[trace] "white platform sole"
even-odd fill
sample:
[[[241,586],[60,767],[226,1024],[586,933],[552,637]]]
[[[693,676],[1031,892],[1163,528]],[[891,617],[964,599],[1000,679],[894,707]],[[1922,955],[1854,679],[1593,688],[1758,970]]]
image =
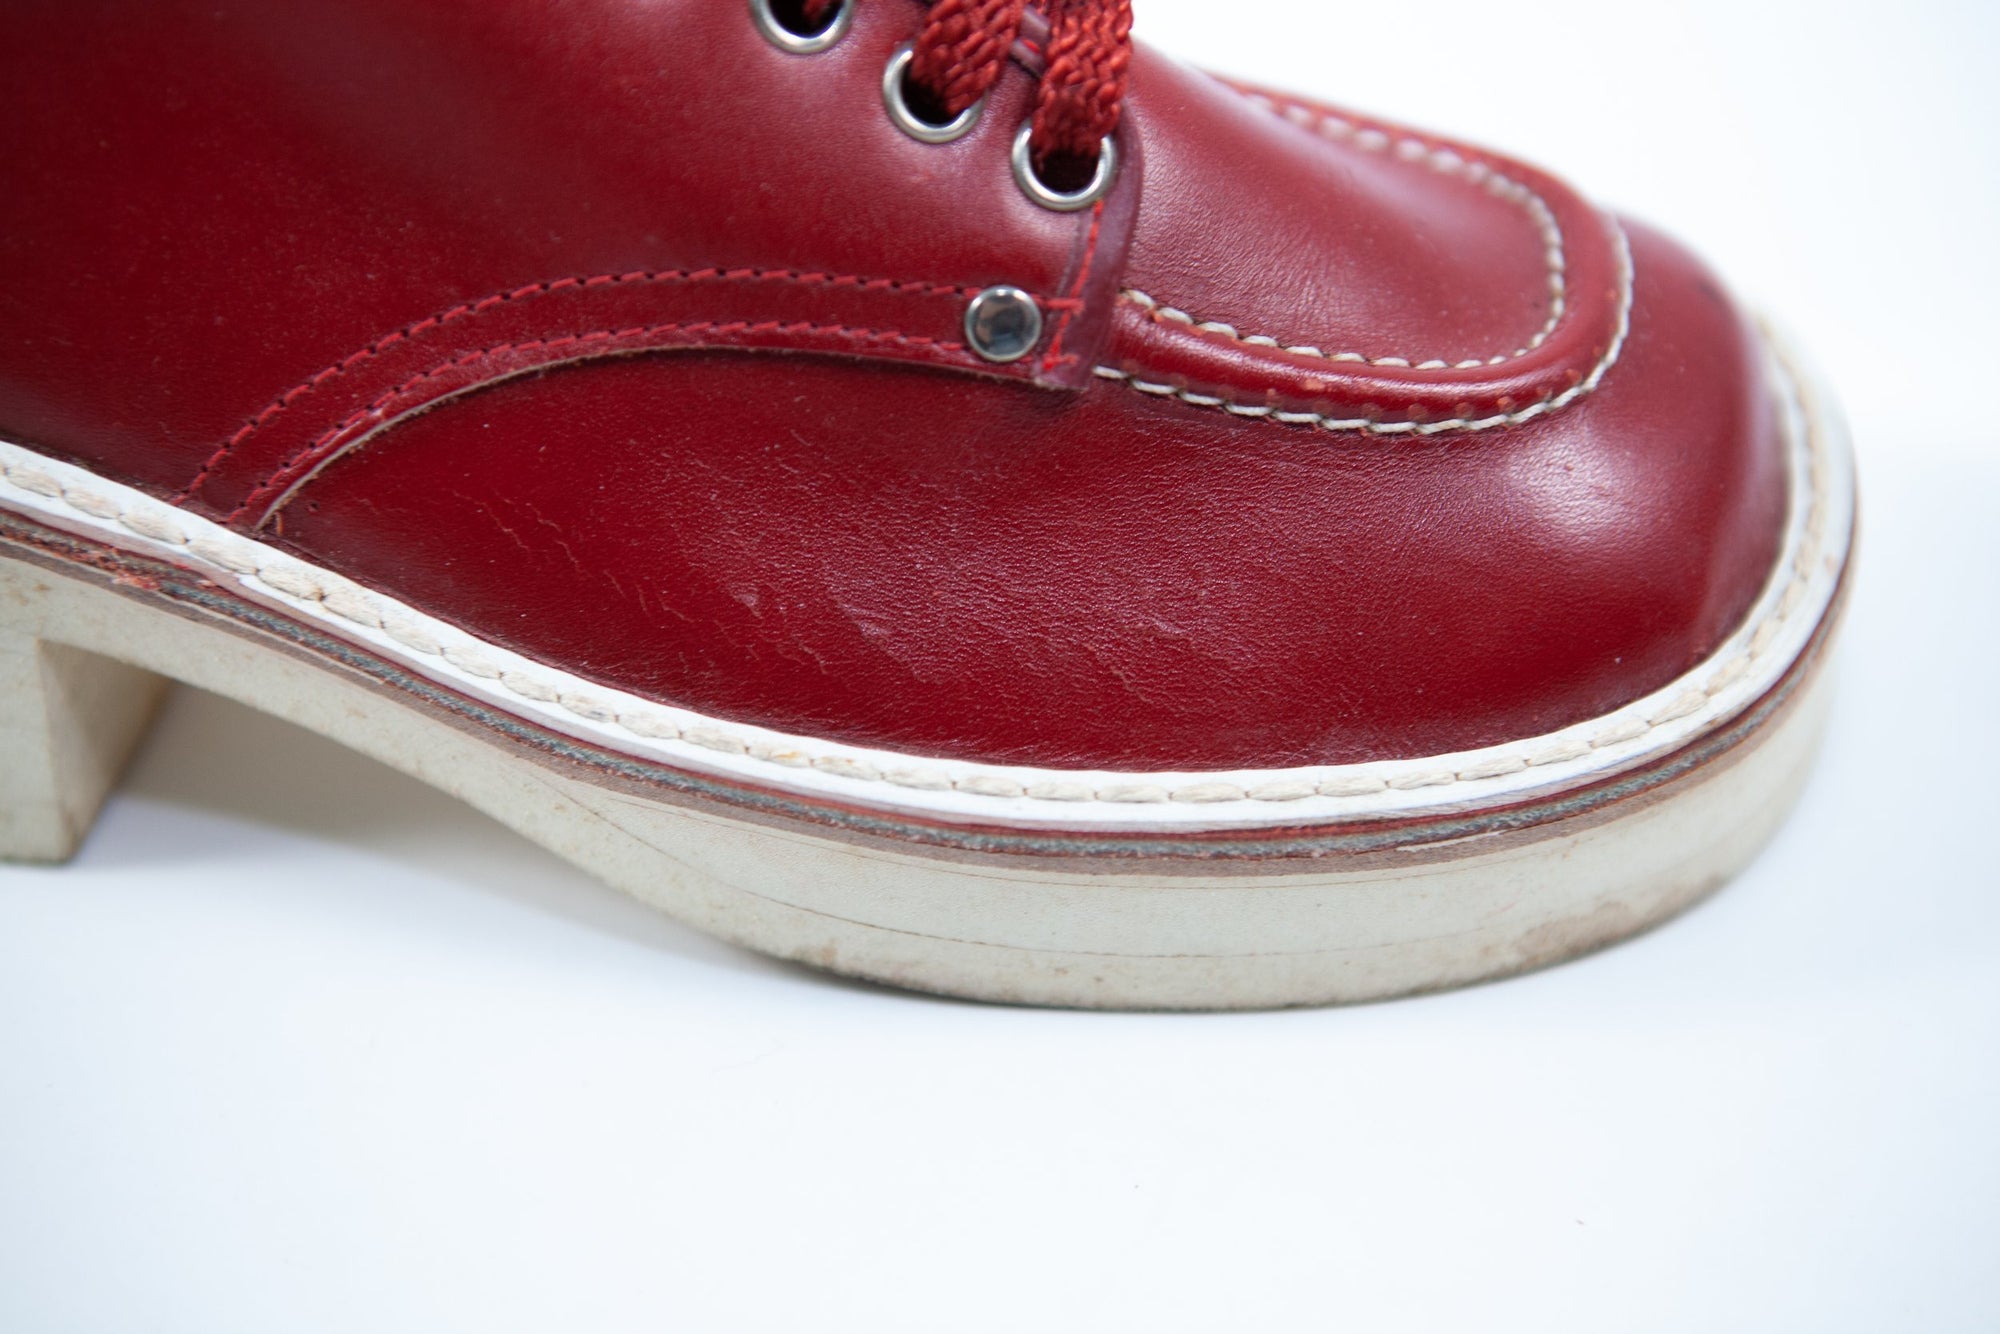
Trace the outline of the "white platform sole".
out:
[[[1852,525],[1851,465],[1831,411],[1803,390],[1792,405],[1793,501],[1782,558],[1746,625],[1692,673],[1605,719],[1484,751],[1375,765],[1223,774],[1068,774],[910,758],[732,725],[622,696],[511,655],[251,540],[14,446],[0,446],[0,854],[58,860],[73,851],[145,721],[161,677],[185,681],[301,724],[450,792],[621,889],[707,931],[756,949],[900,986],[986,999],[1077,1006],[1218,1009],[1354,1001],[1451,986],[1551,963],[1620,939],[1672,915],[1741,869],[1784,815],[1806,774],[1825,709],[1823,658],[1838,612]]]

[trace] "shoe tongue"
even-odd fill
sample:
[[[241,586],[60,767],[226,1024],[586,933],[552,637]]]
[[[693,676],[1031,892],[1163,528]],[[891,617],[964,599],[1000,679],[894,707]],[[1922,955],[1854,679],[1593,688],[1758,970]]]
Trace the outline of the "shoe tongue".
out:
[[[1563,310],[1562,238],[1548,195],[1561,187],[1524,167],[1466,148],[1274,94],[1233,87],[1141,48],[1137,50],[1127,124],[1138,136],[1144,167],[1143,194],[1126,266],[1125,288],[1161,320],[1206,325],[1254,342],[1310,349],[1339,362],[1438,367],[1502,362],[1533,350],[1545,339]]]

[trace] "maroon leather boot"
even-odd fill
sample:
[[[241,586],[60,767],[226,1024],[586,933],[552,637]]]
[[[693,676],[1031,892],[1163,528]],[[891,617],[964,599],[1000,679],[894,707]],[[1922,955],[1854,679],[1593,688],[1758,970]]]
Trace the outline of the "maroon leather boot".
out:
[[[1849,455],[1826,397],[1693,257],[1523,162],[1301,98],[1223,83],[1132,44],[1126,0],[531,0],[64,0],[0,14],[0,852],[59,859],[75,849],[164,677],[194,683],[303,724],[451,791],[622,888],[727,939],[857,976],[966,996],[1070,1005],[1223,1008],[1362,999],[1463,983],[1566,958],[1661,921],[1744,865],[1782,816],[1810,760],[1853,527]]]

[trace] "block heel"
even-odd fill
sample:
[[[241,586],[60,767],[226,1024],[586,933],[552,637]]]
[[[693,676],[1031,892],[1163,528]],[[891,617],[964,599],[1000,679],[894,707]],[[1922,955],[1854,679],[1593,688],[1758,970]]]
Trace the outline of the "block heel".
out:
[[[33,616],[37,578],[21,563],[0,559],[0,709],[0,851],[0,860],[60,863],[74,854],[94,822],[104,800],[151,721],[166,684],[162,677],[110,658],[38,637]]]

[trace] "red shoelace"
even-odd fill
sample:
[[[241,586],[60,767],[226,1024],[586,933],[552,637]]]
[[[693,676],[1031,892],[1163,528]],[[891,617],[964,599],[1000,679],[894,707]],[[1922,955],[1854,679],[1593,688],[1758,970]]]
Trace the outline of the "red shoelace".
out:
[[[1049,31],[1029,144],[1036,172],[1055,189],[1074,189],[1091,179],[1103,141],[1116,130],[1130,67],[1132,14],[1130,0],[1040,0]],[[933,0],[915,42],[907,79],[910,105],[929,119],[946,123],[976,103],[997,81],[1019,32],[1027,0]],[[841,4],[857,0],[800,0],[805,19],[816,26],[831,20]]]

